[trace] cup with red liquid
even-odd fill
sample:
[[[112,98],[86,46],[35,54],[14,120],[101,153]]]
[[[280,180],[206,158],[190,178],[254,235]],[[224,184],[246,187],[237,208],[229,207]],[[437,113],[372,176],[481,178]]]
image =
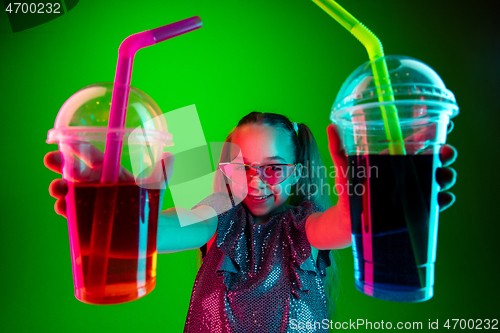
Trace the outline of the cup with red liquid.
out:
[[[69,235],[76,298],[83,302],[93,304],[113,304],[127,302],[140,298],[154,289],[155,285],[157,248],[156,247],[158,216],[161,206],[162,195],[166,185],[166,175],[161,163],[161,157],[165,148],[173,143],[160,109],[150,97],[138,89],[130,87],[124,128],[108,129],[113,83],[101,83],[86,87],[77,92],[65,102],[57,116],[54,128],[48,132],[47,143],[57,143],[63,158],[62,177],[67,181],[69,189],[66,198]],[[120,163],[118,182],[106,183],[101,181],[105,146],[109,139],[119,143]]]
[[[355,269],[355,286],[362,293],[380,299],[403,302],[420,302],[430,299],[433,295],[439,209],[437,198],[440,188],[436,180],[436,169],[441,166],[438,149],[446,142],[447,130],[451,118],[458,114],[458,106],[452,92],[447,89],[439,75],[431,68],[419,60],[403,56],[385,56],[374,61],[386,61],[390,77],[389,86],[377,86],[370,62],[365,63],[353,72],[343,84],[336,98],[330,119],[338,125],[348,157],[348,170],[341,170],[347,173],[349,181],[349,199],[352,230],[352,241]],[[396,153],[391,150],[392,145],[402,144],[388,139],[384,111],[396,108],[405,148]],[[379,94],[384,94],[384,98],[379,98]]]

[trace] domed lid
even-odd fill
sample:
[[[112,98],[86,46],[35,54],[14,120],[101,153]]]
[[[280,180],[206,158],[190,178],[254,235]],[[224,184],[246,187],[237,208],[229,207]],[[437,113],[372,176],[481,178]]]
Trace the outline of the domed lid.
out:
[[[453,93],[447,89],[444,83],[438,74],[430,67],[424,63],[416,59],[405,56],[386,56],[376,60],[375,62],[386,61],[392,88],[395,104],[421,103],[428,104],[442,104],[443,107],[442,112],[446,112],[451,117],[458,115],[458,106]],[[332,108],[331,119],[333,121],[340,118],[341,115],[359,108],[366,108],[374,106],[379,102],[377,89],[380,88],[381,95],[390,96],[391,92],[389,85],[376,86],[370,61],[368,61],[354,71],[347,79],[341,87]]]
[[[96,140],[104,140],[108,132],[125,133],[130,133],[137,129],[147,131],[149,140],[161,142],[168,146],[172,145],[172,136],[168,131],[167,125],[159,107],[146,93],[134,87],[130,87],[124,129],[108,130],[108,121],[113,90],[113,83],[98,83],[86,87],[73,94],[62,106],[56,118],[54,129],[49,131],[47,143],[53,143],[65,139]]]

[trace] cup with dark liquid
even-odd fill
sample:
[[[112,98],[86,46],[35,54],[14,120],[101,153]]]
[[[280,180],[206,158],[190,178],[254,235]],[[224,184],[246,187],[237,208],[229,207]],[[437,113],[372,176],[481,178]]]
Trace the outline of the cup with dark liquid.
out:
[[[155,286],[157,248],[156,243],[158,217],[165,185],[166,175],[158,165],[164,148],[172,144],[172,137],[168,131],[160,109],[152,99],[139,89],[130,87],[127,110],[124,128],[114,130],[107,128],[113,89],[113,83],[103,83],[89,86],[78,91],[66,101],[59,112],[53,129],[49,131],[47,143],[57,143],[63,158],[62,177],[68,182],[67,214],[75,293],[76,298],[83,302],[93,304],[116,304],[135,300],[151,292]],[[103,182],[101,178],[102,165],[106,143],[109,139],[115,141],[120,148],[120,163],[117,182]]]
[[[380,299],[402,302],[419,302],[429,300],[433,295],[439,209],[437,198],[440,188],[436,180],[436,171],[440,166],[439,149],[446,142],[447,130],[451,118],[458,114],[458,107],[453,93],[446,88],[442,80],[434,70],[419,60],[404,56],[386,56],[375,61],[386,61],[390,81],[374,79],[373,64],[367,62],[352,73],[342,86],[334,104],[330,119],[339,126],[348,159],[349,199],[352,230],[352,241],[355,269],[355,286],[362,293]],[[388,135],[386,114],[389,109],[397,111],[397,123],[404,141],[394,142]],[[400,145],[400,149],[394,149],[394,145]],[[379,94],[388,94],[381,99]],[[389,83],[381,86],[380,82]]]

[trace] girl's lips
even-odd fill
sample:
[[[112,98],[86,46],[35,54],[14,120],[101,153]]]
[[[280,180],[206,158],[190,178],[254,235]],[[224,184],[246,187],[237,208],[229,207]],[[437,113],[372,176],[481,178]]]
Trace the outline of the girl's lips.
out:
[[[248,196],[252,202],[258,203],[262,203],[268,200],[272,195],[273,194],[268,194],[270,195],[256,196],[252,195],[248,195]]]

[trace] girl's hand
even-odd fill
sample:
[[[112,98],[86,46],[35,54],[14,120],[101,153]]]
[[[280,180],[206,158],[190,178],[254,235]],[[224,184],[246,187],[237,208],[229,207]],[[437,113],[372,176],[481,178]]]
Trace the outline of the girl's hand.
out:
[[[102,166],[104,154],[97,149],[93,150],[85,159],[74,146],[74,152],[84,163],[75,159],[72,174],[75,182],[84,180],[98,182],[101,177]],[[65,197],[68,191],[68,185],[65,179],[54,179],[49,186],[49,194],[53,197],[57,199],[54,208],[56,213],[66,217],[66,204]],[[164,173],[167,180],[170,179],[173,169],[174,156],[167,152],[162,154],[162,158],[156,165],[153,175],[159,172]],[[58,151],[54,151],[46,154],[44,158],[44,165],[49,169],[59,174],[62,174],[62,154]],[[118,182],[122,183],[135,181],[134,176],[121,166]]]
[[[68,191],[68,187],[66,181],[62,179],[54,179],[49,186],[49,194],[53,197],[57,199],[54,208],[56,213],[65,217],[66,217],[66,204],[65,197]],[[62,172],[62,157],[59,151],[48,152],[44,157],[44,165],[49,169],[59,174],[63,173]]]
[[[335,166],[336,172],[335,180],[336,188],[339,194],[339,204],[343,211],[347,208],[346,214],[349,214],[349,208],[348,204],[349,200],[347,192],[347,170],[348,165],[346,153],[344,151],[338,128],[335,124],[330,124],[327,129],[329,144],[329,150]],[[439,154],[443,167],[437,169],[436,176],[436,180],[441,187],[441,191],[438,195],[438,203],[440,207],[440,211],[447,209],[455,202],[455,195],[450,192],[445,192],[455,184],[457,175],[456,171],[448,166],[452,164],[457,159],[457,151],[453,146],[446,144],[441,147]],[[453,128],[453,124],[451,121],[448,130],[448,134]]]
[[[446,144],[441,147],[439,155],[442,163],[443,167],[437,169],[436,174],[436,180],[441,187],[440,192],[438,195],[438,203],[440,207],[440,211],[443,211],[449,208],[456,200],[456,196],[452,193],[447,191],[456,183],[457,176],[457,172],[452,168],[447,166],[452,164],[456,159],[458,154],[456,149],[450,145]]]

